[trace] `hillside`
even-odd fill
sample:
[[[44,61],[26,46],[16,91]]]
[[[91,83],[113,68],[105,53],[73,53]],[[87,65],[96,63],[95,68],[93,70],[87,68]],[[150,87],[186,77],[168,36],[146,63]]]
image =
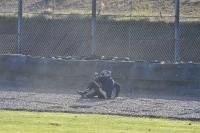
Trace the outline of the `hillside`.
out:
[[[174,3],[170,0],[133,0],[133,9],[134,15],[143,16],[153,15],[158,17],[139,17],[132,17],[131,23],[126,17],[120,16],[122,14],[128,15],[130,7],[128,0],[117,0],[113,1],[103,0],[97,0],[97,10],[99,14],[96,24],[97,37],[96,38],[96,55],[124,57],[128,57],[128,52],[131,60],[144,60],[151,61],[155,60],[164,61],[174,61],[174,45],[175,41],[174,36]],[[55,19],[52,21],[52,9],[52,3],[47,0],[23,0],[25,5],[23,11],[29,13],[37,13],[34,18],[30,15],[25,14],[23,18],[22,27],[22,33],[23,39],[22,44],[22,54],[38,56],[87,56],[91,55],[91,15],[85,15],[71,14],[74,12],[82,14],[87,13],[91,13],[91,0],[56,0],[54,13],[67,14],[65,15],[56,15]],[[197,16],[197,18],[180,18],[180,60],[186,62],[191,61],[196,62],[200,62],[199,56],[200,29],[199,21],[200,3],[196,0],[181,0],[181,8],[182,16]],[[17,18],[7,17],[5,12],[0,18],[0,53],[5,54],[17,54]],[[0,0],[0,12],[2,12],[6,9],[13,9],[9,12],[17,12],[16,8],[17,6],[16,0]],[[110,14],[114,14],[119,16],[104,16],[104,14]],[[165,17],[160,16],[160,11],[164,15],[173,17]],[[154,18],[156,21],[149,21],[150,18]]]
[[[54,10],[55,12],[68,13],[72,12],[87,13],[91,13],[91,5],[92,0],[55,0],[55,3],[53,4],[52,0],[23,0],[24,8],[24,12],[41,12],[45,10],[51,11],[54,4]],[[173,2],[176,0],[133,0],[132,2],[133,8],[132,6],[133,14],[134,15],[149,16],[159,16],[160,14],[165,15],[173,15],[174,13],[174,7],[175,3]],[[130,4],[131,6],[131,0],[97,0],[97,13],[106,14],[110,13],[111,14],[129,14],[131,9]],[[200,11],[200,1],[198,0],[180,0],[180,15],[183,16],[198,16]],[[1,0],[0,3],[0,10],[1,12],[6,11],[17,11],[17,5],[16,0]]]

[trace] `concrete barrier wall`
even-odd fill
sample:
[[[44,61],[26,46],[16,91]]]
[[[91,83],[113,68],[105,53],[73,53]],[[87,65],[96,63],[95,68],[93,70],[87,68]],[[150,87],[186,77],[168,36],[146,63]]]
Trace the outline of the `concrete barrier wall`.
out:
[[[4,83],[3,82],[15,84],[28,84],[42,86],[69,87],[85,87],[92,80],[94,72],[98,72],[99,73],[103,70],[111,70],[113,78],[122,85],[122,90],[128,90],[137,89],[169,91],[176,91],[196,93],[200,93],[200,64],[186,63],[166,63],[135,61],[112,61],[90,60],[66,60],[47,58],[34,57],[19,55],[0,55],[0,82]]]

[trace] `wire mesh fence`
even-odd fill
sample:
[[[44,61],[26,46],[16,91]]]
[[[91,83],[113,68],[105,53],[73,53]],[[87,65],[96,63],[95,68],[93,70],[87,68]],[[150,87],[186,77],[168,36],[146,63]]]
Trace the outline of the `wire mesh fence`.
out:
[[[140,60],[153,61],[157,60],[162,61],[169,61],[174,62],[175,58],[175,41],[177,41],[175,37],[175,1],[169,0],[161,0],[157,1],[153,0],[101,0],[22,0],[22,8],[21,31],[20,35],[21,39],[20,50],[20,54],[36,56],[89,56],[92,54],[110,57],[128,57],[132,60]],[[179,28],[180,32],[178,41],[179,43],[179,61],[188,62],[200,62],[199,56],[200,54],[199,48],[200,36],[200,18],[198,15],[200,11],[200,2],[197,0],[188,0],[186,1],[180,1],[180,7]],[[0,54],[17,54],[19,46],[19,20],[18,15],[19,0],[0,0]],[[92,8],[94,5],[94,1],[96,1],[95,19],[95,23],[93,23],[92,18],[94,14],[92,14]]]

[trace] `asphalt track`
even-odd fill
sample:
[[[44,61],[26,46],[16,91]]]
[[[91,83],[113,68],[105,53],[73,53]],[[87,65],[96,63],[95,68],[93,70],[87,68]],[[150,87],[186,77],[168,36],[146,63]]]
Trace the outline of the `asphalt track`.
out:
[[[108,100],[95,98],[89,99],[85,99],[81,98],[77,93],[76,95],[76,90],[82,90],[79,88],[70,88],[36,87],[25,85],[21,86],[0,84],[0,110],[17,110],[47,112],[58,112],[79,113],[102,114],[118,115],[129,116],[150,117],[161,118],[180,119],[196,121],[200,121],[200,94],[171,93],[158,91],[154,92],[146,90],[128,91],[122,91],[118,98]]]

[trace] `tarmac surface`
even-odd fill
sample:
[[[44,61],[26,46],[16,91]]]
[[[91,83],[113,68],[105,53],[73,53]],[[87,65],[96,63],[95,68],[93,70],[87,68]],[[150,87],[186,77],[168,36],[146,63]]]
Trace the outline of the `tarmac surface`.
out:
[[[0,84],[0,110],[17,110],[47,112],[55,112],[78,113],[103,114],[116,115],[139,117],[150,117],[161,118],[180,119],[196,121],[200,121],[200,94],[191,94],[179,93],[165,92],[153,91],[155,92],[145,90],[125,91],[122,90],[118,98],[112,99],[100,99],[96,97],[91,99],[84,99],[79,96],[75,91],[83,89],[84,88],[59,88],[47,87],[49,88],[41,87],[35,87],[27,85],[20,86],[12,85],[6,85]]]

